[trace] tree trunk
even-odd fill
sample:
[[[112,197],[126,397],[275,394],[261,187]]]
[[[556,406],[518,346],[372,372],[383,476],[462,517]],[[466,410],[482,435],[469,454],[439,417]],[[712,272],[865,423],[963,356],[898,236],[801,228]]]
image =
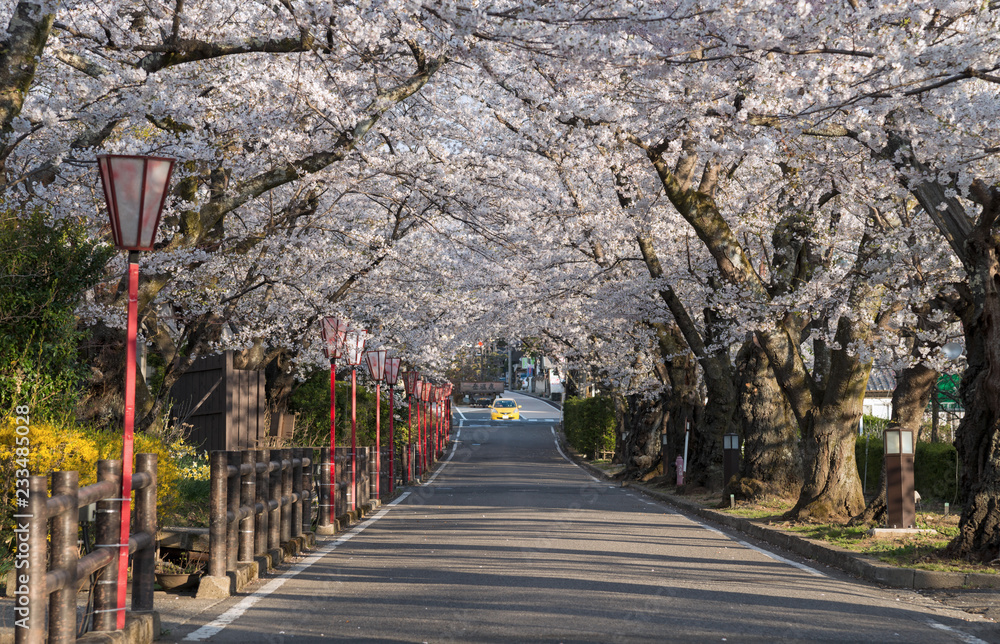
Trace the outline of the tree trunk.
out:
[[[935,391],[939,372],[921,364],[917,364],[900,371],[892,397],[891,426],[909,430],[914,433],[915,441],[919,439],[924,413],[931,395]],[[869,502],[862,513],[852,518],[850,525],[881,524],[884,519],[886,510],[886,476],[885,463],[883,459],[876,496]]]
[[[668,401],[664,396],[651,401],[641,395],[619,396],[622,422],[618,455],[624,468],[615,478],[628,479],[641,479],[655,469],[659,461],[660,437],[665,425],[668,414]]]
[[[967,243],[970,299],[972,303],[962,314],[968,361],[968,367],[962,377],[960,394],[966,412],[956,432],[955,444],[962,465],[959,490],[963,511],[959,526],[959,533],[948,547],[953,555],[979,561],[991,561],[1000,557],[1000,237],[994,232],[1000,215],[1000,189],[980,187],[976,198],[983,206],[983,211]]]
[[[770,496],[782,498],[796,498],[802,487],[802,467],[798,443],[798,428],[792,412],[775,378],[766,355],[754,341],[748,341],[742,348],[737,358],[737,393],[738,397],[736,421],[743,439],[743,459],[738,477],[733,483],[727,482],[726,494],[735,494],[738,498],[751,501]]]

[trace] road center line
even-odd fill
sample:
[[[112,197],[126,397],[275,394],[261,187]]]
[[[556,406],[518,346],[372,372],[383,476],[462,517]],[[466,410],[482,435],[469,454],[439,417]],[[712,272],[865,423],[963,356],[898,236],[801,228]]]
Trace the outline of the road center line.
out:
[[[385,515],[393,507],[409,496],[409,491],[402,494],[369,519],[363,522],[342,536],[326,545],[318,551],[292,567],[279,577],[275,578],[256,591],[233,606],[217,618],[185,636],[184,641],[200,641],[213,636],[238,619],[248,610],[263,599],[277,590],[287,581],[307,569],[339,546],[348,541]]]

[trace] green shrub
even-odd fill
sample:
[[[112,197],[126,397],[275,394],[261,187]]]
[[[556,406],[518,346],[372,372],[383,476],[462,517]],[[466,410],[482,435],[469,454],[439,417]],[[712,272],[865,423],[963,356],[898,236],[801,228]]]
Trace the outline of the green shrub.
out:
[[[33,417],[56,420],[73,417],[80,385],[87,372],[78,359],[78,346],[84,334],[78,331],[74,311],[84,292],[98,281],[104,266],[114,251],[110,246],[98,246],[89,240],[83,225],[68,219],[49,225],[41,212],[19,217],[8,211],[0,214],[0,245],[4,250],[0,255],[0,409],[8,410],[16,406],[29,406]]]
[[[329,444],[330,419],[330,396],[329,371],[319,369],[297,386],[290,399],[289,410],[297,414],[293,443],[297,445],[323,446]],[[359,384],[357,388],[356,406],[357,445],[362,446],[373,446],[375,442],[375,391]],[[342,446],[350,444],[351,418],[351,386],[348,374],[346,382],[338,380],[336,399],[336,444]],[[387,443],[389,432],[389,414],[388,395],[382,386],[380,409],[381,439],[383,446]],[[406,408],[400,407],[394,420],[394,430],[397,446],[402,446],[407,439]],[[403,397],[397,393],[395,400],[397,405],[402,403]]]
[[[915,447],[914,464],[914,484],[922,499],[954,502],[957,494],[956,465],[957,461],[957,453],[953,445],[942,443],[933,443],[920,441]],[[865,478],[865,460],[867,451],[867,478],[863,479],[868,494],[877,491],[883,460],[883,442],[881,438],[866,437],[859,437],[856,443],[856,456],[860,476]]]
[[[616,423],[613,400],[607,397],[598,396],[591,398],[569,398],[564,403],[564,429],[568,442],[578,451],[594,458],[601,451],[614,450]]]

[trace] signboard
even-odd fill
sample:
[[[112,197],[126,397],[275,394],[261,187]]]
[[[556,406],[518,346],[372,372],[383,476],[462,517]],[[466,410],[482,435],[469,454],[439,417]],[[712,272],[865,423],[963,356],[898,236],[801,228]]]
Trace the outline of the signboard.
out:
[[[499,381],[495,382],[462,382],[460,388],[460,393],[491,393],[502,394],[504,389],[504,383]]]

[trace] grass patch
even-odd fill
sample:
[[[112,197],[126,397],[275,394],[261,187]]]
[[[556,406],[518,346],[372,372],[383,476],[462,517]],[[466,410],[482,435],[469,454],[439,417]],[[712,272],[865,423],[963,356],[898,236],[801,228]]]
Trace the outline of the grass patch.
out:
[[[844,525],[788,522],[783,516],[795,505],[793,500],[774,498],[752,503],[738,501],[735,507],[720,507],[720,502],[728,503],[728,498],[723,500],[718,493],[700,489],[687,489],[681,496],[686,500],[714,510],[742,518],[803,537],[829,543],[847,550],[872,557],[887,564],[903,567],[939,571],[1000,574],[1000,567],[976,564],[943,556],[944,549],[957,534],[961,508],[953,507],[945,515],[943,503],[925,503],[916,516],[916,528],[933,529],[934,533],[875,537],[868,526],[853,527]],[[663,481],[651,486],[668,493],[677,494],[676,487]]]

